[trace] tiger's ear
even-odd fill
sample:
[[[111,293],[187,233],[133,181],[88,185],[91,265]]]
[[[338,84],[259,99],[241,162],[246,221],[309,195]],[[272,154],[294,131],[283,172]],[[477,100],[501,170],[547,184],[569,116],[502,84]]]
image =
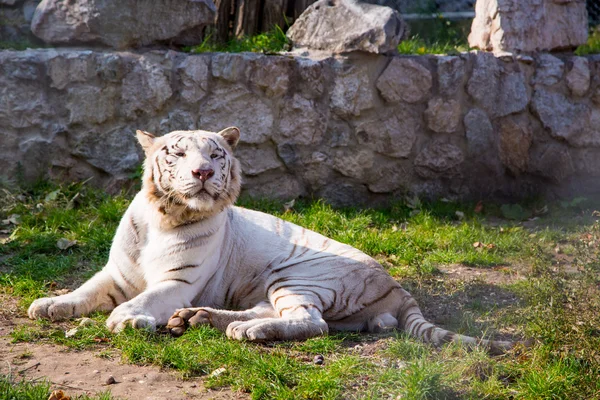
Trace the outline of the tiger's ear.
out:
[[[217,133],[223,137],[232,149],[235,148],[239,140],[240,136],[240,132],[239,128],[235,127],[228,127]]]
[[[152,134],[148,132],[140,130],[136,130],[136,136],[138,141],[142,147],[145,152],[147,152],[154,143],[156,139],[156,137]]]

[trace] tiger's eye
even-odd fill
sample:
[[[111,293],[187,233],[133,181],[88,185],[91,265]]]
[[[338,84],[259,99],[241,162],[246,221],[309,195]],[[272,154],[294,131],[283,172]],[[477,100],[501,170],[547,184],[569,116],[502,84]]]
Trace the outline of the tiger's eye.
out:
[[[185,153],[181,152],[179,152],[175,154],[177,155],[175,156],[180,157],[185,157]]]
[[[212,159],[214,159],[218,157],[218,155],[216,154],[211,154],[210,157]]]

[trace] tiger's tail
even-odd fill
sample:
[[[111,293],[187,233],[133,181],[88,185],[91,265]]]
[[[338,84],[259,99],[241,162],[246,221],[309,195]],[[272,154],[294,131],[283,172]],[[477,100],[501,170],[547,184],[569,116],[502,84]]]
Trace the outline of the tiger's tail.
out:
[[[399,327],[407,333],[424,341],[438,347],[450,342],[461,343],[471,347],[484,347],[491,355],[498,355],[503,354],[514,347],[516,343],[509,341],[501,341],[481,339],[463,335],[441,328],[426,320],[423,315],[415,300],[411,297],[403,306],[397,318]]]

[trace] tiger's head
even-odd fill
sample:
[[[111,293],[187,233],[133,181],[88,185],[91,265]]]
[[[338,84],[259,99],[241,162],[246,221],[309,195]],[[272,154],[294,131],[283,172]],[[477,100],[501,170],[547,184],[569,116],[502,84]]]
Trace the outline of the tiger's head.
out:
[[[157,206],[167,226],[173,227],[197,221],[216,214],[235,202],[241,187],[241,174],[238,160],[232,154],[240,136],[240,130],[235,127],[229,127],[217,133],[199,130],[191,131],[175,131],[161,137],[140,130],[136,131],[137,138],[145,152],[146,158],[144,163],[143,190],[148,200]]]

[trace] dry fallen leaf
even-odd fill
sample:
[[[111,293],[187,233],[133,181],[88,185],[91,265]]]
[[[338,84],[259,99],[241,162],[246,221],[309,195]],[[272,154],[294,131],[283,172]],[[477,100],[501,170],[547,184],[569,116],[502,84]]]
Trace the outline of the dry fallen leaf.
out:
[[[213,371],[210,375],[210,377],[217,377],[225,372],[226,372],[226,368],[222,367]]]
[[[65,337],[68,338],[74,337],[78,332],[78,328],[74,328],[65,332]]]
[[[473,242],[473,247],[478,248],[483,247],[483,244],[480,242],[475,242],[474,244]]]
[[[483,202],[481,201],[479,201],[476,205],[474,209],[474,212],[477,213],[481,213],[483,210]]]
[[[57,241],[56,245],[59,249],[64,250],[65,250],[75,245],[78,242],[75,240],[71,240],[64,238],[62,238]]]
[[[295,199],[292,199],[291,201],[284,203],[283,208],[284,206],[284,213],[291,212],[295,204]]]
[[[71,399],[70,396],[65,395],[63,391],[61,390],[57,390],[53,391],[48,399],[49,400],[69,400]]]
[[[1,221],[5,225],[13,224],[14,225],[19,225],[21,222],[21,216],[18,214],[11,214],[7,219]]]

